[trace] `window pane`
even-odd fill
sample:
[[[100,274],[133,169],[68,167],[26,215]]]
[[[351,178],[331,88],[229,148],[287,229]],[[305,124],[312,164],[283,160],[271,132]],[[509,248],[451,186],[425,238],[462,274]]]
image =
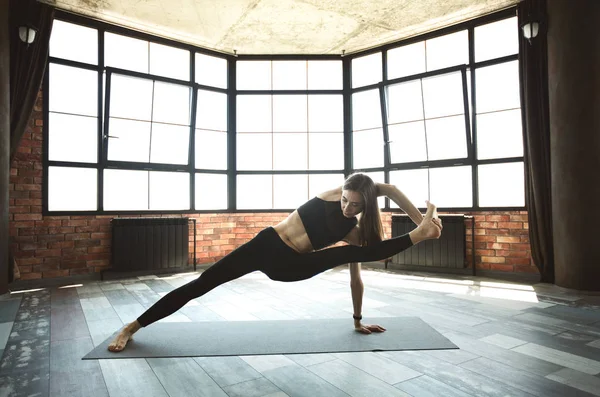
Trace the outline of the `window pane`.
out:
[[[416,80],[394,85],[387,87],[387,104],[388,122],[391,124],[410,121],[423,120],[423,106],[421,80]]]
[[[430,118],[461,114],[465,113],[462,79],[461,73],[452,73],[428,78],[422,79],[424,101],[425,117]]]
[[[492,66],[481,68],[476,70],[476,96],[477,114],[499,110],[513,109],[520,107],[520,98],[519,81],[518,62],[514,61]]]
[[[309,133],[309,169],[314,170],[340,170],[344,168],[344,140],[343,133]]]
[[[108,169],[104,171],[104,210],[148,210],[148,171],[114,170]]]
[[[272,175],[237,175],[237,209],[271,209],[273,206],[273,196]]]
[[[518,54],[518,38],[519,30],[517,17],[510,18],[480,26],[474,28],[475,36],[474,40],[475,48],[475,61],[478,62],[509,55]]]
[[[480,207],[502,206],[519,207],[525,206],[524,177],[524,167],[522,162],[514,163],[482,165],[478,166],[479,200]]]
[[[308,61],[308,89],[311,90],[318,89],[339,90],[343,89],[343,82],[342,61]]]
[[[151,152],[150,161],[153,163],[176,164],[188,164],[189,138],[190,128],[186,127],[166,124],[152,123],[152,130]]]
[[[382,81],[382,56],[381,52],[352,59],[351,67],[352,83],[353,88],[376,83]]]
[[[211,86],[222,88],[227,88],[227,60],[223,58],[220,58],[204,54],[196,53],[195,56],[195,77],[196,83]]]
[[[108,160],[121,161],[144,162],[149,162],[150,158],[150,147],[151,123],[111,118],[109,121]]]
[[[274,175],[273,180],[274,205],[273,208],[286,209],[294,209],[306,202],[308,198],[308,175]]]
[[[468,64],[468,30],[458,32],[431,39],[426,41],[426,51],[427,71],[430,71],[463,64]]]
[[[271,96],[270,95],[237,95],[237,132],[272,132]]]
[[[195,176],[195,210],[222,210],[227,209],[227,203],[228,199],[227,194],[227,175],[217,174],[205,174],[197,173]]]
[[[427,169],[417,169],[413,170],[390,171],[390,184],[394,185],[407,196],[407,197],[417,208],[426,208],[426,203],[425,202],[429,196],[429,173]],[[398,208],[400,207],[391,200],[390,201],[390,208]]]
[[[505,111],[477,115],[477,153],[479,159],[486,159],[523,156],[523,141],[521,111],[520,109]]]
[[[198,90],[197,101],[196,124],[196,128],[206,129],[220,131],[227,131],[227,116],[228,112],[227,99],[227,95],[222,93],[214,92],[203,90]]]
[[[152,116],[153,81],[151,80],[112,74],[111,78],[110,97],[110,117],[119,117],[139,120],[150,121]]]
[[[159,82],[155,82],[154,91],[154,99],[152,117],[153,121],[190,126],[190,104],[191,100],[190,93],[190,88],[186,86]]]
[[[327,191],[337,188],[343,185],[344,181],[344,174],[317,174],[315,175],[309,175],[309,199]]]
[[[273,133],[273,169],[278,170],[307,170],[308,153],[307,142],[308,138],[306,133]]]
[[[425,135],[425,125],[423,121],[392,125],[388,127],[390,143],[390,154],[392,163],[404,163],[420,161],[427,161],[427,149]]]
[[[373,129],[375,130],[355,131],[353,134],[353,160],[355,169],[360,169],[374,167],[379,167],[383,166],[383,133],[382,129]]]
[[[307,89],[307,61],[272,61],[273,85],[273,90],[280,90],[287,89],[294,90],[303,90]]]
[[[249,134],[239,134],[236,136],[237,140],[237,170],[272,170],[273,166],[272,153],[272,133]]]
[[[439,207],[470,207],[473,205],[472,198],[472,174],[470,166],[460,166],[458,167],[436,168],[430,170],[430,199],[432,203]]]
[[[150,185],[149,196],[150,210],[190,210],[190,174],[181,172],[150,172]]]
[[[98,54],[98,30],[70,23],[55,19],[53,22],[49,48],[49,56],[92,64],[97,64]]]
[[[56,167],[50,166],[48,169],[48,211],[93,211],[97,210],[97,170],[84,168]]]
[[[353,130],[355,131],[364,129],[380,127],[382,126],[379,90],[375,89],[357,93],[352,95],[352,108]]]
[[[236,61],[236,71],[237,77],[236,84],[238,90],[271,90],[271,61]]]
[[[199,169],[205,169],[226,170],[228,157],[227,154],[227,133],[207,130],[196,130],[195,147],[195,167]]]
[[[425,59],[425,43],[424,41],[392,49],[387,52],[388,75],[388,79],[393,79],[423,73],[426,71]]]
[[[343,95],[308,95],[308,130],[311,132],[343,132]]]
[[[425,121],[427,144],[428,160],[437,160],[457,158],[466,158],[468,154],[467,151],[465,123],[465,118],[462,114],[461,116],[448,117],[430,120]]]
[[[149,43],[146,41],[106,32],[105,35],[105,66],[108,66],[145,73],[149,72],[148,58],[149,52]]]
[[[373,181],[375,183],[385,183],[385,177],[384,172],[380,171],[376,172],[365,172],[366,175],[370,177]],[[378,200],[378,204],[379,208],[385,208],[385,196],[381,196],[376,200]]]
[[[49,112],[48,127],[49,140],[48,145],[48,151],[49,160],[62,161],[84,162],[93,163],[97,162],[98,119],[94,117],[77,116],[67,115]]]
[[[307,95],[273,95],[273,131],[278,132],[307,132]]]
[[[188,81],[190,80],[190,51],[150,42],[150,74],[168,77]]]
[[[98,72],[54,64],[51,63],[49,67],[49,111],[61,112],[82,115],[93,116],[97,116],[98,88]]]

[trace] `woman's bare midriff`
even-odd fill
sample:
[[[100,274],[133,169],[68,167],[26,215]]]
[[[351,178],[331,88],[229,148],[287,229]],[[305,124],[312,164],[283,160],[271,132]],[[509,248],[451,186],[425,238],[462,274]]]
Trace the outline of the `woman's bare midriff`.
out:
[[[274,229],[280,237],[284,243],[297,252],[301,253],[305,253],[314,251],[311,243],[301,219],[297,211],[293,211],[285,220],[274,226]]]

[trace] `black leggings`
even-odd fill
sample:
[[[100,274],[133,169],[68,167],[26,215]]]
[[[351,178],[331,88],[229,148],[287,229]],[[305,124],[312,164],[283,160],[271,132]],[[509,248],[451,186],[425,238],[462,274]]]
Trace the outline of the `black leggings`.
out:
[[[412,246],[412,242],[408,234],[386,240],[368,247],[350,246],[334,247],[308,253],[298,253],[284,243],[273,228],[269,227],[261,231],[253,239],[236,249],[203,272],[198,278],[172,291],[160,299],[137,319],[141,326],[145,327],[177,311],[189,301],[201,296],[220,285],[257,270],[263,272],[271,279],[277,281],[290,282],[308,279],[320,273],[346,263],[384,260]]]

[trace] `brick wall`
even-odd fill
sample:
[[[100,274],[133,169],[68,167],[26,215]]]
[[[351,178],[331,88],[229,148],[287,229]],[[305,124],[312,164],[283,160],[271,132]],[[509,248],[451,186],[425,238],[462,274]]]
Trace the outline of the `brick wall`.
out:
[[[11,164],[9,212],[11,246],[23,279],[51,278],[87,274],[97,272],[110,266],[110,220],[116,216],[42,216],[42,99],[40,95],[15,159]],[[526,212],[480,212],[475,214],[475,242],[476,266],[480,269],[516,272],[538,272],[531,262]],[[211,263],[219,259],[254,236],[257,232],[284,219],[288,213],[236,213],[232,214],[204,214],[184,215],[197,219],[197,229],[196,244],[198,263]],[[387,237],[391,236],[391,214],[383,213],[384,230]],[[470,228],[467,228],[467,259],[471,267],[472,238]],[[190,263],[192,263],[193,243],[193,232],[190,236]]]

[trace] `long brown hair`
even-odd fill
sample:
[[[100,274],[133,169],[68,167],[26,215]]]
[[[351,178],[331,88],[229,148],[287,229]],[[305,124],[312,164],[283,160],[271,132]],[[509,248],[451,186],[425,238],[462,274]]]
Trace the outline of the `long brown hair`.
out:
[[[372,179],[368,176],[362,173],[356,173],[349,176],[345,181],[343,185],[343,190],[354,191],[362,195],[363,201],[363,210],[358,224],[360,240],[361,245],[370,245],[383,240],[383,229],[377,197],[378,190]]]

